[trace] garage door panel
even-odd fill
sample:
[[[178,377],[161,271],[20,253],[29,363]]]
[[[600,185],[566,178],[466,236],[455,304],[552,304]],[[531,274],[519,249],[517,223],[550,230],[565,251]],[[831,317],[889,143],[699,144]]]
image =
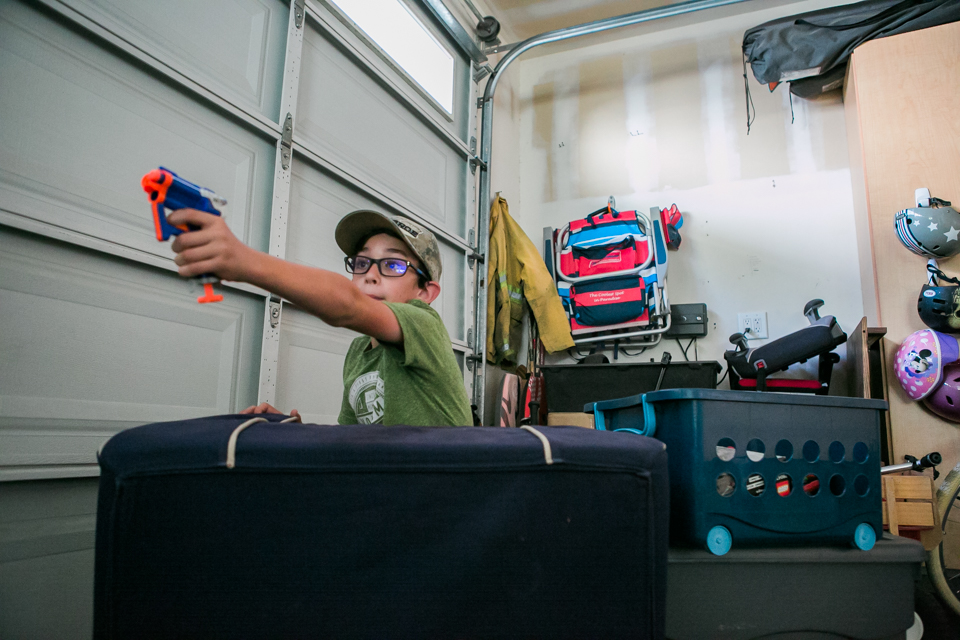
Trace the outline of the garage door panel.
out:
[[[323,157],[357,178],[412,210],[432,219],[445,229],[462,237],[464,233],[463,210],[465,200],[466,162],[462,155],[444,142],[312,26],[305,29],[298,108],[298,122],[294,135],[303,139]]]
[[[456,134],[463,140],[468,143],[471,122],[470,113],[476,107],[471,104],[471,65],[468,59],[458,54],[455,58],[454,102]]]
[[[451,338],[460,340],[464,340],[464,306],[466,301],[464,279],[464,255],[462,251],[444,242],[440,242],[440,250],[443,269],[441,280],[441,293],[432,305],[441,316]]]
[[[93,463],[95,450],[91,441],[102,442],[102,432],[154,421],[172,420],[232,412],[255,402],[263,307],[262,298],[233,290],[226,291],[224,301],[214,305],[197,305],[195,291],[188,282],[170,273],[0,227],[0,363],[0,466]]]
[[[157,243],[146,197],[139,185],[142,174],[162,163],[192,181],[211,188],[229,200],[227,222],[237,235],[256,248],[266,248],[275,145],[201,105],[167,85],[115,57],[102,48],[40,14],[18,4],[4,4],[0,12],[0,83],[17,89],[0,91],[0,209],[149,253],[170,258],[169,246]]]
[[[181,0],[162,2],[132,2],[121,0],[65,0],[64,3],[151,54],[224,97],[278,122],[289,7],[278,0]]]
[[[314,316],[288,305],[284,307],[280,343],[277,391],[277,407],[286,413],[295,408],[303,415],[305,422],[321,424],[337,424],[343,392],[342,372],[345,356],[353,339],[357,337],[356,333],[327,325]]]
[[[366,208],[391,213],[388,209],[307,162],[295,160],[293,164],[288,229],[287,259],[296,262],[344,274],[343,253],[335,242],[333,231],[341,218],[351,211]],[[441,258],[443,262],[443,271],[440,296],[432,305],[442,317],[450,335],[456,339],[463,339],[464,268],[462,251],[440,238]]]
[[[371,209],[385,211],[383,206],[309,163],[295,157],[292,167],[291,191],[288,222],[287,259],[296,262],[345,274],[343,259],[344,255],[335,242],[334,231],[338,223],[346,214],[358,209]]]
[[[415,3],[407,3],[406,8],[438,42],[446,43],[445,47],[454,60],[453,96],[453,113],[449,115],[429,94],[415,79],[402,70],[403,66],[396,62],[345,13],[327,0],[323,0],[309,7],[311,15],[324,24],[320,27],[327,33],[331,33],[355,54],[363,56],[366,64],[372,67],[392,84],[394,89],[403,94],[407,100],[415,104],[426,113],[432,115],[433,121],[464,142],[468,142],[468,130],[470,122],[470,108],[471,62],[451,40],[445,31],[435,28],[431,16]]]

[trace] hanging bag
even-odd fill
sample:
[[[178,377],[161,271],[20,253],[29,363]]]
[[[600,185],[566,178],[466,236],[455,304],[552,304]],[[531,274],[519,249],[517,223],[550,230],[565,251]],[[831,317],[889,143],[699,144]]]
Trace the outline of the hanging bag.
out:
[[[635,275],[648,266],[653,260],[653,246],[648,231],[649,221],[635,211],[618,211],[608,207],[596,211],[581,219],[570,222],[559,234],[556,258],[560,278],[574,283],[604,277]]]
[[[569,299],[572,312],[572,328],[595,327],[645,321],[647,317],[647,296],[646,285],[643,278],[638,276],[618,277],[577,284],[570,287]]]
[[[585,248],[573,247],[560,253],[561,271],[567,275],[579,278],[623,271],[636,270],[642,261],[638,262],[639,251],[636,240],[630,236],[621,241],[611,244]],[[646,250],[646,243],[641,246]]]

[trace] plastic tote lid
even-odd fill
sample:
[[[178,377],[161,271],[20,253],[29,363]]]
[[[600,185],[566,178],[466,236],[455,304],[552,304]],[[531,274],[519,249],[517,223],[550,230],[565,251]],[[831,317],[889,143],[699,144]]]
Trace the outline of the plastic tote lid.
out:
[[[691,388],[677,388],[645,393],[645,402],[650,403],[684,400],[695,400],[733,402],[745,402],[758,404],[805,405],[816,406],[887,410],[888,406],[887,401],[876,399],[868,399],[840,396],[826,396],[779,392],[766,392],[722,390]]]

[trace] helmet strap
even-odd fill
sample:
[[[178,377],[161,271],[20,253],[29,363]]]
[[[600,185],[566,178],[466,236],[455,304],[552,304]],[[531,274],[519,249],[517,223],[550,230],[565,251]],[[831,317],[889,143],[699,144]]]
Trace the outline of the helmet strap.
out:
[[[929,202],[930,206],[935,207],[947,206],[951,206],[951,202],[949,201],[934,197],[930,197]]]
[[[951,277],[948,276],[937,267],[931,259],[927,266],[927,270],[929,274],[928,281],[932,279],[932,286],[939,286],[936,280],[943,280],[960,286],[960,279]]]

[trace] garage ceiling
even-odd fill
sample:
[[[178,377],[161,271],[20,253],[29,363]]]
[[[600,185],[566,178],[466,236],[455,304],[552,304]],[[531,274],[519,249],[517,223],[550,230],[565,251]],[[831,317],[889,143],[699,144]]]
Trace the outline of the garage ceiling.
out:
[[[494,15],[521,40],[525,39],[544,32],[611,17],[672,4],[676,0],[487,0],[486,4],[492,9]]]

